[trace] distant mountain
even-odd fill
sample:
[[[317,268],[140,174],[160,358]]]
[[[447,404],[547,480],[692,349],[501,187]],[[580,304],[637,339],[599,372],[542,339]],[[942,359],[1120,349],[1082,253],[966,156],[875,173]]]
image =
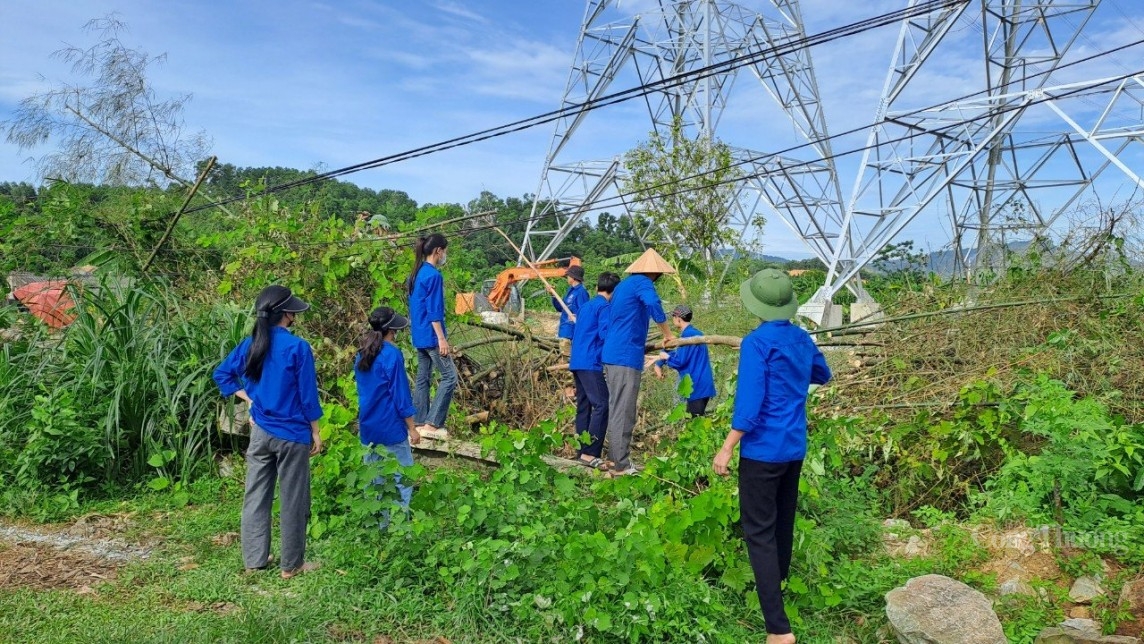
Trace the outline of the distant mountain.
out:
[[[928,270],[942,277],[948,277],[954,274],[956,266],[956,252],[952,249],[930,252],[928,260]],[[1032,244],[1032,240],[1019,240],[1006,243],[1009,252],[1019,255],[1027,252]],[[976,257],[976,248],[969,248],[962,251],[966,263],[972,265]]]
[[[755,252],[750,254],[751,259],[771,263],[783,265],[787,264],[793,261],[799,261],[799,260],[773,255]],[[722,258],[726,258],[732,255],[735,251],[732,249],[724,249],[717,254]]]
[[[942,277],[950,277],[955,273],[956,254],[952,248],[929,253],[926,262],[928,270]],[[792,259],[780,256],[761,253],[751,253],[751,259],[786,266],[794,262],[805,262],[807,258]],[[1031,239],[1007,242],[1007,247],[1010,252],[1020,255],[1026,252],[1032,243]],[[967,248],[962,251],[965,261],[971,265],[976,257],[976,248]],[[891,272],[905,267],[905,262],[892,262],[883,265],[883,269]],[[735,251],[726,248],[719,256],[727,257]]]

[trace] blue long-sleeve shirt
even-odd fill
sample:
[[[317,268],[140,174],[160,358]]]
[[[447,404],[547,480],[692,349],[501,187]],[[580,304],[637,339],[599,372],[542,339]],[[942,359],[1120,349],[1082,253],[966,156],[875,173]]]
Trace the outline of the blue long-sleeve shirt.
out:
[[[647,341],[649,319],[661,324],[667,320],[662,305],[651,279],[642,274],[633,274],[621,281],[614,290],[611,303],[612,319],[602,350],[602,362],[607,365],[615,365],[643,370],[644,350]]]
[[[678,372],[681,381],[685,376],[690,376],[692,383],[692,392],[687,400],[695,400],[714,397],[716,392],[707,344],[682,346],[670,352],[667,361],[656,361],[661,366],[665,364]],[[680,334],[680,338],[698,337],[704,334],[693,325],[689,325]]]
[[[582,284],[575,284],[569,288],[563,298],[563,302],[571,312],[578,320],[581,307],[589,301],[589,296]],[[574,336],[574,327],[576,323],[573,323],[557,298],[553,297],[552,302],[555,309],[561,313],[557,337],[572,340]]]
[[[608,333],[611,319],[611,307],[609,301],[602,295],[598,295],[582,306],[577,314],[577,321],[574,327],[569,365],[571,371],[603,371],[601,356],[604,340]]]
[[[405,419],[414,416],[415,412],[403,355],[399,348],[388,342],[384,342],[368,372],[356,368],[361,359],[360,352],[355,360],[354,374],[359,401],[359,437],[363,445],[391,445],[403,442],[408,436]]]
[[[419,269],[410,294],[409,303],[411,326],[411,336],[413,347],[420,349],[434,349],[438,347],[438,340],[431,323],[439,321],[445,333],[445,299],[443,279],[439,270],[429,262],[425,262]]]
[[[763,462],[780,463],[804,459],[807,449],[806,401],[809,384],[826,384],[832,375],[823,355],[806,331],[788,321],[781,320],[763,323],[744,338],[740,348],[740,358],[732,428],[745,433],[740,440],[740,457]]]
[[[249,380],[244,374],[252,339],[247,337],[234,349],[214,371],[213,378],[222,394],[228,397],[243,389],[252,400],[251,415],[254,422],[268,433],[283,440],[310,445],[312,439],[310,422],[322,418],[313,353],[310,345],[283,327],[275,326],[270,328],[270,346],[264,360],[261,378],[257,381]]]

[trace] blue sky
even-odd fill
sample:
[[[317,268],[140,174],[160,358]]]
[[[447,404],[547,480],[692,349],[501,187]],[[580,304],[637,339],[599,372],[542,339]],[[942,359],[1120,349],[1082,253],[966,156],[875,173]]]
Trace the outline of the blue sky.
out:
[[[93,39],[80,28],[87,20],[116,12],[130,27],[123,41],[153,54],[167,53],[167,64],[152,71],[152,82],[159,95],[193,94],[184,116],[189,129],[206,130],[221,161],[241,166],[342,167],[555,109],[562,96],[585,8],[581,0],[358,0],[334,1],[280,0],[190,1],[102,0],[6,0],[0,7],[0,121],[9,118],[18,100],[46,86],[44,80],[67,80],[67,68],[49,54],[67,43],[86,47]],[[485,189],[503,197],[535,192],[553,128],[543,127],[346,177],[363,186],[404,190],[419,202],[468,202]],[[813,56],[831,130],[837,132],[868,123],[875,110],[898,29],[886,28],[814,49]],[[747,92],[728,111],[720,137],[758,149],[778,149],[796,142],[788,122],[761,91]],[[576,143],[586,158],[610,158],[645,138],[650,125],[641,107],[633,103],[596,111]],[[905,6],[905,0],[803,0],[807,33],[814,33]],[[1131,0],[1120,0],[1110,9],[1102,8],[1079,47],[1093,49],[1141,35],[1125,15],[1144,25],[1144,11]],[[764,236],[765,251],[790,256],[808,256],[800,242],[774,216]],[[0,180],[34,180],[34,169],[14,146],[0,141]],[[912,229],[923,246],[939,247],[949,238],[930,224]],[[1140,65],[1139,50],[1105,66],[1109,76]],[[853,158],[839,162],[844,195],[850,190],[855,172]],[[864,135],[835,143],[835,151],[864,144]],[[651,0],[621,2],[636,12]]]

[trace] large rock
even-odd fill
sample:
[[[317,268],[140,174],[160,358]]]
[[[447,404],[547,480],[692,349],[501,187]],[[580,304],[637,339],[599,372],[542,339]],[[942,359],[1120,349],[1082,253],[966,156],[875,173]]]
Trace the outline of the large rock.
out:
[[[1035,596],[1038,595],[1032,586],[1018,578],[1014,578],[1006,581],[999,585],[998,590],[998,596],[1018,595]]]
[[[1132,617],[1121,622],[1118,629],[1118,633],[1137,636],[1144,635],[1144,576],[1127,583],[1123,586],[1119,601],[1119,609]]]
[[[1101,636],[1098,631],[1080,630],[1062,625],[1058,627],[1045,628],[1035,639],[1034,644],[1140,644],[1140,640],[1134,637],[1122,636]]]
[[[886,615],[901,644],[1007,644],[999,619],[993,611],[991,602],[981,593],[958,581],[939,575],[927,575],[909,580],[904,587],[895,588],[886,594]]]
[[[1123,586],[1119,602],[1119,608],[1140,617],[1144,617],[1144,577],[1141,577],[1127,583]]]
[[[1086,604],[1090,603],[1097,597],[1106,593],[1101,585],[1101,580],[1097,577],[1085,575],[1076,579],[1069,592],[1069,597],[1071,601],[1080,604]]]

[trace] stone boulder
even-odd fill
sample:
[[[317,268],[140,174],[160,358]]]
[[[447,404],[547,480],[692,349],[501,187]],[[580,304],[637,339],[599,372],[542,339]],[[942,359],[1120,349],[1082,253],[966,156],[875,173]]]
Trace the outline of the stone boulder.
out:
[[[903,587],[895,588],[886,594],[886,615],[894,632],[901,644],[1006,644],[1007,640],[989,599],[981,593],[958,581],[939,575],[926,575],[909,580]]]
[[[1098,632],[1088,628],[1078,629],[1062,624],[1061,626],[1044,629],[1035,639],[1034,644],[1140,644],[1140,640],[1134,637],[1112,635],[1108,636],[1103,636]]]
[[[1087,604],[1092,602],[1096,598],[1106,593],[1101,584],[1101,580],[1099,576],[1091,576],[1085,575],[1076,579],[1069,592],[1069,597],[1072,602],[1079,604]]]
[[[1137,636],[1144,636],[1144,576],[1124,584],[1119,600],[1119,610],[1131,615],[1131,619],[1121,622],[1118,633]]]
[[[1038,594],[1031,585],[1018,578],[1014,578],[1006,581],[999,585],[998,590],[998,596],[1018,595],[1035,596]]]

